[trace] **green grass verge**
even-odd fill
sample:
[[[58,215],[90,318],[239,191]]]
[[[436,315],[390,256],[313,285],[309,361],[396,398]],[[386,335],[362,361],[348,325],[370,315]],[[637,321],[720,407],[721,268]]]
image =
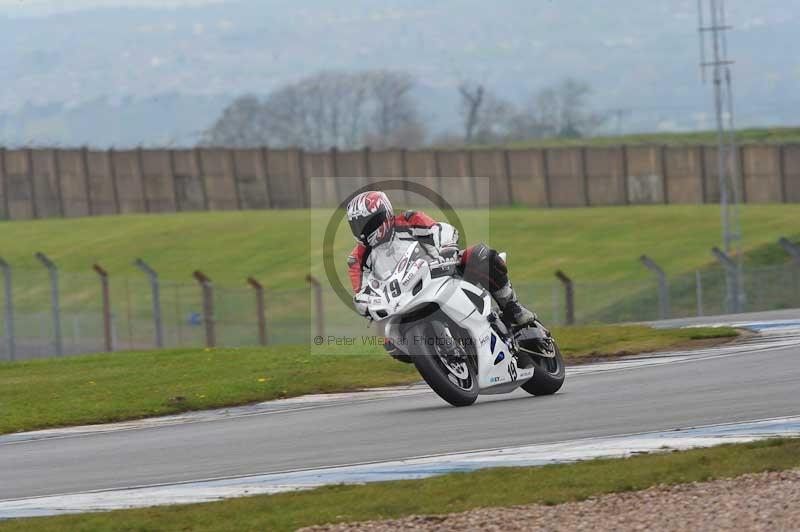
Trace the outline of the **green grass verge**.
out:
[[[354,486],[332,486],[305,492],[249,497],[213,503],[152,508],[79,515],[29,519],[0,523],[0,531],[35,530],[50,532],[85,530],[158,530],[225,531],[256,530],[289,531],[316,524],[396,518],[416,514],[443,514],[485,507],[499,507],[536,503],[552,505],[609,493],[633,491],[663,484],[667,485],[734,477],[744,474],[800,468],[800,440],[772,440],[748,444],[730,445],[689,451],[638,456],[626,459],[611,459],[536,468],[499,468],[470,473],[460,473],[413,481],[400,481]]]
[[[0,364],[0,433],[30,430],[38,428],[93,423],[102,423],[241,404],[313,393],[331,392],[415,382],[412,368],[394,362],[376,349],[364,350],[364,356],[353,356],[341,349],[328,356],[312,355],[308,346],[277,346],[265,348],[175,350],[105,354]]]
[[[396,362],[388,357],[380,346],[363,346],[326,348],[324,356],[306,346],[277,346],[265,348],[131,352],[6,363],[0,363],[0,434],[50,427],[110,422],[249,403],[285,397],[412,383],[421,380],[413,366]],[[575,358],[590,355],[649,351],[684,345],[696,339],[737,335],[732,329],[694,329],[654,330],[644,327],[579,327],[558,329],[554,332],[566,356]]]
[[[735,338],[739,335],[736,330],[726,327],[713,328],[655,329],[644,326],[580,326],[576,327],[554,328],[553,332],[565,357],[572,361],[597,357],[624,355],[658,351],[673,348],[690,348],[694,345],[701,345],[703,341]]]

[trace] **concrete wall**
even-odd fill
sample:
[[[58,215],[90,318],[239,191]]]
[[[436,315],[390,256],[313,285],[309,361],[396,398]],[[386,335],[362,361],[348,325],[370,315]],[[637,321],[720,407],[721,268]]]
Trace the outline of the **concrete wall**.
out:
[[[584,151],[586,160],[585,167],[587,183],[588,205],[623,205],[627,203],[626,181],[627,177],[625,166],[625,151],[621,149],[589,148]]]
[[[528,150],[516,150],[507,152],[510,186],[512,203],[533,207],[550,207],[545,156],[545,150],[531,149]]]
[[[782,169],[784,180],[784,192],[783,201],[795,203],[800,203],[800,145],[781,146]]]
[[[664,173],[663,156],[663,151],[660,147],[650,146],[640,146],[626,148],[627,168],[627,188],[628,204],[658,204],[665,203],[668,192],[667,184]]]
[[[267,179],[267,172],[264,154],[266,150],[258,149],[232,150],[233,160],[233,173],[236,177],[236,190],[239,196],[239,208],[244,209],[267,209],[271,207],[271,201]]]
[[[744,146],[741,153],[742,173],[744,177],[744,195],[748,203],[766,203],[783,201],[783,174],[781,168],[780,146]]]
[[[549,202],[551,206],[557,207],[588,206],[588,199],[585,161],[585,149],[557,148],[546,151],[546,165],[548,174]]]
[[[703,150],[698,147],[680,147],[678,148],[666,148],[662,154],[667,187],[667,202],[673,204],[693,204],[705,202],[705,190]]]
[[[293,149],[223,149],[103,151],[40,149],[0,150],[0,219],[18,219],[213,210],[304,208],[338,205],[356,190],[380,181],[395,179],[429,188],[457,207],[520,205],[531,207],[563,207],[644,204],[694,204],[719,202],[717,149],[713,147],[622,146],[602,148],[565,148],[509,150],[365,150],[310,153]],[[729,155],[729,163],[739,165],[742,200],[749,203],[800,202],[800,145],[748,145]],[[411,190],[393,192],[401,204],[425,207],[430,201]]]

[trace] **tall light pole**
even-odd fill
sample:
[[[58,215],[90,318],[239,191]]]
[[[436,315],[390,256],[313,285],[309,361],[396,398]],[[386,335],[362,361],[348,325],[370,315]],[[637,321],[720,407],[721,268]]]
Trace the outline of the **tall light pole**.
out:
[[[741,224],[739,214],[740,192],[740,172],[734,122],[732,87],[730,67],[734,62],[728,59],[726,34],[731,28],[726,22],[725,0],[698,0],[698,11],[700,43],[701,70],[703,81],[706,82],[706,73],[710,68],[712,75],[717,134],[717,163],[720,197],[723,244],[723,252],[737,261],[737,268],[734,275],[726,273],[729,305],[736,311],[741,311],[744,303],[744,292],[742,282]],[[705,60],[708,52],[712,55],[712,60]],[[705,38],[708,33],[710,44]],[[710,25],[706,25],[707,19]]]

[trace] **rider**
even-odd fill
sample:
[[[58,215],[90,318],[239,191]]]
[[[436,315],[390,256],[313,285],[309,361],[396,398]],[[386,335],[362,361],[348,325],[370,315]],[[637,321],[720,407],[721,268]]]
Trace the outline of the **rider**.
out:
[[[410,210],[396,216],[385,192],[369,191],[357,195],[348,204],[347,215],[351,230],[358,243],[348,258],[349,274],[353,289],[356,293],[354,300],[357,312],[367,315],[367,296],[361,292],[366,275],[380,258],[372,253],[375,248],[396,239],[419,242],[428,255],[435,259],[459,258],[461,274],[465,280],[483,285],[492,295],[505,315],[516,325],[526,325],[537,319],[535,314],[520,304],[509,280],[506,264],[496,251],[483,244],[478,244],[461,251],[458,247],[458,231],[450,224],[438,222],[421,212]]]

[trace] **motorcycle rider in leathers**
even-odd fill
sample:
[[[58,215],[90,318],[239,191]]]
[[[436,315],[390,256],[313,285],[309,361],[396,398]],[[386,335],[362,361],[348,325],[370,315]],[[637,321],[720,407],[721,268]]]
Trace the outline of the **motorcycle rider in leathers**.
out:
[[[484,286],[491,294],[509,321],[520,326],[532,323],[536,318],[535,314],[520,304],[509,280],[507,266],[497,252],[484,244],[473,245],[462,251],[458,248],[458,232],[452,225],[436,221],[422,212],[410,210],[398,215],[394,214],[393,208],[386,194],[378,191],[369,191],[357,195],[348,204],[347,217],[352,232],[358,243],[348,258],[349,275],[355,295],[354,300],[356,310],[363,316],[367,316],[368,296],[363,292],[366,276],[384,259],[383,255],[392,253],[393,244],[409,241],[417,241],[432,260],[459,260],[460,273],[465,280]],[[396,349],[388,340],[385,347],[392,356],[396,355]]]

